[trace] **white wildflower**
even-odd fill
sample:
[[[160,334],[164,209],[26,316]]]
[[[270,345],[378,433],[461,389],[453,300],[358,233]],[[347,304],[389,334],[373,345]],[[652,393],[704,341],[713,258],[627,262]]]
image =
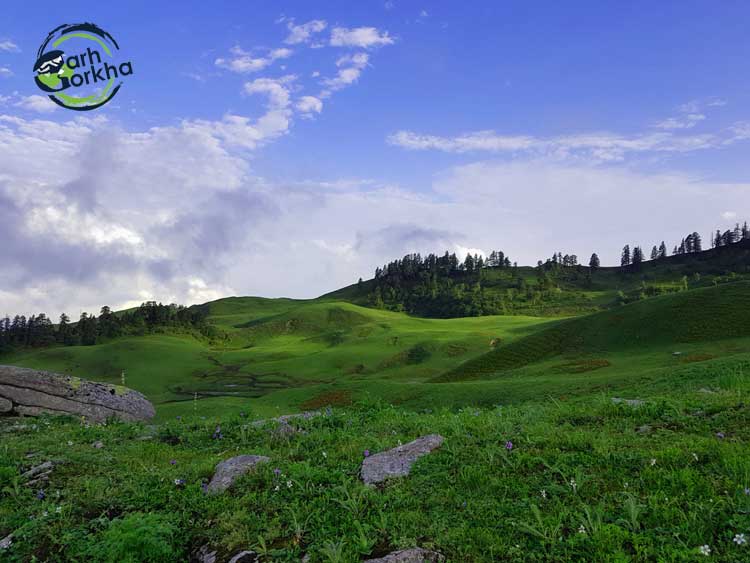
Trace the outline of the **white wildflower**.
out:
[[[280,489],[279,485],[277,485],[274,487],[274,491],[278,492]]]
[[[711,553],[711,549],[709,545],[703,545],[698,548],[699,553],[705,556],[709,556]]]
[[[541,496],[543,499],[547,499],[547,493],[545,489],[541,489],[540,492]]]
[[[743,546],[747,544],[747,539],[745,535],[746,534],[741,533],[740,534],[736,534],[733,539],[733,542],[739,546]]]
[[[322,452],[322,455],[324,459],[327,459],[327,452],[323,451],[325,452]]]
[[[286,483],[287,488],[292,488],[293,484],[291,480],[288,480]]]
[[[574,492],[577,491],[577,483],[575,479],[573,478],[571,478],[569,483]]]
[[[699,459],[696,453],[692,453],[692,457],[693,457],[695,461],[698,461]]]
[[[584,525],[582,524],[581,524],[578,530],[578,533],[584,535],[586,534],[586,529]]]
[[[650,461],[650,465],[653,466],[655,466],[657,462],[658,461],[654,458],[653,457]]]

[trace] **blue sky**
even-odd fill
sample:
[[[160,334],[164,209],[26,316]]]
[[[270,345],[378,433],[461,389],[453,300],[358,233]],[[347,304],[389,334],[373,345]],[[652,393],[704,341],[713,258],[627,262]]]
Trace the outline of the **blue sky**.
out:
[[[561,250],[586,260],[593,250],[611,264],[625,242],[646,247],[665,239],[670,247],[687,232],[724,228],[748,216],[750,161],[750,44],[746,29],[750,8],[746,2],[575,2],[376,2],[231,2],[11,3],[0,23],[0,180],[0,216],[12,217],[15,233],[2,258],[13,265],[0,275],[0,313],[92,309],[105,302],[117,307],[147,298],[194,302],[229,294],[313,296],[370,275],[375,265],[410,251],[503,249],[523,265]],[[35,51],[50,28],[73,21],[92,21],[114,34],[135,71],[109,106],[82,115],[46,104],[31,78]],[[33,154],[64,163],[64,171],[54,175]],[[303,271],[290,277],[291,263]]]

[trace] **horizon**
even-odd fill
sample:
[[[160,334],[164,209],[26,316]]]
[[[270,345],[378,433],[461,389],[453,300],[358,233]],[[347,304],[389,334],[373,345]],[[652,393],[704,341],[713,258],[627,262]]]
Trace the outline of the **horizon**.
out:
[[[308,300],[372,276],[374,268],[406,254],[451,251],[461,255],[502,250],[514,261],[531,266],[555,252],[575,254],[584,265],[595,251],[606,265],[617,265],[623,244],[640,245],[646,252],[664,239],[669,250],[689,232],[709,233],[730,228],[748,216],[750,165],[746,158],[750,129],[746,34],[741,24],[750,14],[747,4],[727,3],[718,11],[700,3],[632,4],[612,7],[589,2],[575,6],[480,3],[468,10],[442,2],[417,4],[389,1],[319,6],[286,1],[269,7],[230,2],[175,13],[167,6],[138,1],[124,8],[76,2],[7,7],[0,29],[0,182],[0,219],[7,233],[0,250],[0,310],[21,314],[97,311],[103,303],[120,310],[151,300],[195,305],[228,296],[260,295]],[[109,105],[82,114],[55,106],[41,95],[30,74],[37,48],[49,31],[64,22],[93,21],[115,35],[135,71]]]

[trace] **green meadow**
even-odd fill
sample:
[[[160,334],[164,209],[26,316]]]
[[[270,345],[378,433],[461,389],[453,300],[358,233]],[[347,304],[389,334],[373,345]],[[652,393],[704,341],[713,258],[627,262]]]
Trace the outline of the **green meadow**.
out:
[[[64,373],[128,386],[145,394],[157,407],[156,423],[92,425],[65,418],[0,421],[0,537],[13,534],[13,545],[0,554],[10,561],[187,561],[199,546],[210,545],[224,562],[235,552],[250,548],[264,561],[356,562],[382,556],[395,549],[419,546],[439,551],[451,562],[494,561],[750,561],[750,410],[750,285],[744,249],[730,262],[726,252],[647,265],[635,275],[604,269],[588,289],[576,285],[574,272],[561,272],[551,299],[529,306],[529,314],[436,319],[364,306],[368,281],[313,300],[235,297],[204,304],[211,336],[163,328],[148,334],[110,339],[94,345],[23,349],[1,357],[2,362]],[[417,461],[410,475],[374,489],[361,484],[358,472],[366,451],[376,453],[432,432],[445,436],[443,447]],[[269,456],[271,462],[241,479],[232,493],[209,498],[200,491],[221,459],[247,453]],[[300,423],[302,432],[280,437],[250,422],[311,409],[324,415]],[[25,487],[20,473],[47,458],[60,463],[43,489]],[[490,271],[487,276],[489,288],[506,274]],[[611,399],[638,399],[634,406]]]

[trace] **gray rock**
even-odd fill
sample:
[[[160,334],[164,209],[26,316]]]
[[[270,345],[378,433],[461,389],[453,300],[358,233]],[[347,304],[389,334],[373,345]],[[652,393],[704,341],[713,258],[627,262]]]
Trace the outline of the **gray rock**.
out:
[[[265,456],[249,455],[241,455],[221,462],[216,466],[214,475],[207,487],[206,492],[210,494],[217,494],[225,491],[231,487],[238,478],[252,470],[257,464],[268,462],[269,458]]]
[[[96,449],[101,449],[105,446],[104,445],[102,441],[94,441],[96,442],[92,443],[92,447]]]
[[[54,467],[54,463],[51,461],[47,461],[32,468],[21,475],[22,479],[27,481],[31,479],[36,477],[41,474],[47,474],[52,471]]]
[[[442,436],[435,434],[422,437],[396,448],[367,457],[362,464],[361,477],[365,484],[374,484],[382,482],[389,478],[408,475],[416,460],[441,446],[444,440]]]
[[[252,426],[259,428],[269,426],[273,436],[279,438],[286,438],[300,432],[300,429],[296,427],[294,423],[301,420],[308,420],[323,414],[319,411],[307,411],[302,413],[279,416],[275,418],[259,420],[252,423]]]
[[[243,551],[230,558],[227,563],[256,563],[258,560],[258,556],[255,552],[249,551]]]
[[[212,549],[207,545],[203,545],[196,551],[191,555],[190,559],[190,563],[216,563],[217,559],[217,551]]]
[[[0,414],[8,413],[12,411],[13,409],[13,405],[11,401],[5,398],[1,397],[0,398]]]
[[[698,390],[700,393],[709,394],[716,394],[716,391],[713,390],[708,388],[702,388]]]
[[[44,413],[82,416],[96,422],[104,422],[107,418],[114,417],[127,421],[138,421],[150,419],[155,415],[154,407],[141,393],[122,387],[93,382],[65,375],[11,366],[0,366],[0,399],[11,402],[13,406],[12,411],[4,411],[21,415],[36,416]]]
[[[411,548],[413,549],[402,550],[391,553],[381,558],[367,560],[365,563],[439,563],[445,561],[445,558],[440,554],[436,552],[427,550],[420,548]]]
[[[645,401],[638,399],[626,399],[615,397],[614,396],[611,400],[613,404],[624,404],[631,407],[639,407],[645,405]]]
[[[10,534],[4,538],[0,541],[0,550],[5,550],[10,548],[12,544],[13,538],[13,536],[14,535]]]
[[[651,432],[652,431],[652,427],[650,425],[646,424],[637,428],[636,432],[642,434],[646,434]]]

